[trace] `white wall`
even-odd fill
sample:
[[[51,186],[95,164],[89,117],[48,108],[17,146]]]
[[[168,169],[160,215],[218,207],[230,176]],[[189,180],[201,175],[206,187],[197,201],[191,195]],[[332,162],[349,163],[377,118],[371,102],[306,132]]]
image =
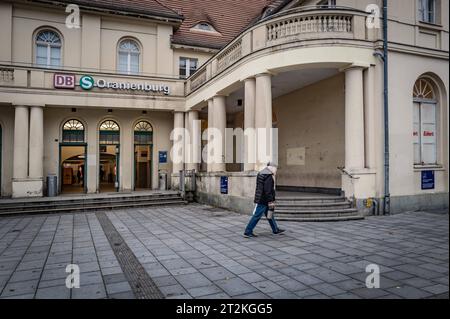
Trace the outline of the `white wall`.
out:
[[[341,188],[341,175],[338,166],[344,166],[344,131],[345,127],[344,82],[344,75],[340,74],[273,100],[273,108],[277,117],[279,133],[279,171],[277,177],[277,185],[286,186]],[[287,152],[297,148],[305,148],[305,158],[304,165],[288,165],[287,160]]]
[[[390,53],[390,75],[389,79],[390,85],[389,103],[390,131],[390,162],[391,170],[390,183],[392,196],[410,195],[431,193],[448,192],[448,127],[449,123],[448,114],[448,86],[449,80],[448,61],[410,55]],[[413,157],[413,108],[412,95],[414,82],[422,75],[427,73],[431,75],[439,86],[439,109],[440,127],[438,127],[438,160],[439,168],[434,168],[436,176],[436,190],[422,191],[420,179],[421,171],[414,168]]]

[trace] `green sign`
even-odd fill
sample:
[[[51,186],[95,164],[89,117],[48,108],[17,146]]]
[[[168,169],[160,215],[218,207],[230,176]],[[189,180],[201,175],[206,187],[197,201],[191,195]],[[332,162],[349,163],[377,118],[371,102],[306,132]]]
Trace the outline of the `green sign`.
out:
[[[80,87],[85,90],[89,90],[93,88],[94,86],[94,80],[91,76],[85,75],[80,78]]]

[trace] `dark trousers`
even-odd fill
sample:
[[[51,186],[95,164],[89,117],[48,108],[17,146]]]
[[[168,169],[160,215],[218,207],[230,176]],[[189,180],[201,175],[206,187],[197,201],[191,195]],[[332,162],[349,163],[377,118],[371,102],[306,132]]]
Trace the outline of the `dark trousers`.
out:
[[[269,205],[256,204],[254,209],[253,214],[246,228],[245,233],[246,234],[251,234],[259,221],[261,218],[263,214],[267,217],[267,213],[269,209]],[[270,225],[274,233],[278,231],[278,227],[276,222],[274,216],[272,216],[272,219],[268,219]]]

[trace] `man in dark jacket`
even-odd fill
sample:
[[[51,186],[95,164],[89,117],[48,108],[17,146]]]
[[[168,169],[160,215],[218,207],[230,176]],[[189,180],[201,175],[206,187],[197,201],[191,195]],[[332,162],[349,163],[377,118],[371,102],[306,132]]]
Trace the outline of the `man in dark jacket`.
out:
[[[256,236],[253,231],[263,214],[267,217],[268,211],[274,209],[275,201],[275,195],[274,176],[276,175],[277,167],[274,163],[268,163],[266,167],[258,173],[257,178],[254,202],[256,204],[251,218],[245,230],[244,236],[248,238]],[[274,234],[280,234],[284,232],[284,229],[279,229],[273,215],[268,220]]]

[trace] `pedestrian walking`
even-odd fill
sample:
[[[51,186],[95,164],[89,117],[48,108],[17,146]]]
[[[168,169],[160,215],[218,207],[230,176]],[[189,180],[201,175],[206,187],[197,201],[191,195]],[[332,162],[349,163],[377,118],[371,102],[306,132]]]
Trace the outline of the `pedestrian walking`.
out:
[[[263,214],[266,216],[272,229],[273,234],[282,234],[285,230],[278,228],[273,212],[275,208],[275,184],[274,180],[277,170],[277,165],[271,162],[269,162],[266,167],[259,172],[257,176],[255,195],[254,201],[255,205],[252,216],[244,232],[244,237],[250,238],[256,236],[253,231]]]

